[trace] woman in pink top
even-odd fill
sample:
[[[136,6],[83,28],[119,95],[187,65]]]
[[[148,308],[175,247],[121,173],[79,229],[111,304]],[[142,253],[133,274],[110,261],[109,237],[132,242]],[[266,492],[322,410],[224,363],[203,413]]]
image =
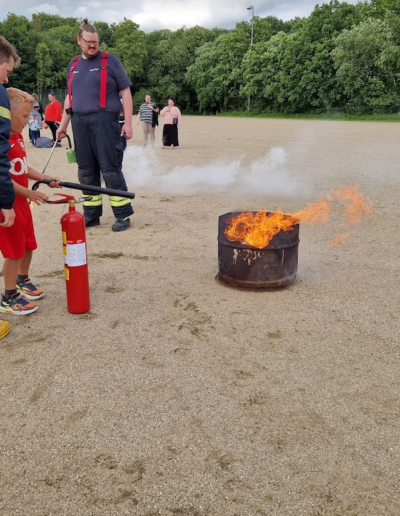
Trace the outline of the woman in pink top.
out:
[[[179,108],[175,106],[175,99],[172,95],[168,99],[168,106],[167,106],[161,110],[160,114],[163,118],[164,122],[163,133],[163,147],[170,147],[174,148],[179,146],[178,135],[178,130],[181,126],[181,122],[182,116]]]

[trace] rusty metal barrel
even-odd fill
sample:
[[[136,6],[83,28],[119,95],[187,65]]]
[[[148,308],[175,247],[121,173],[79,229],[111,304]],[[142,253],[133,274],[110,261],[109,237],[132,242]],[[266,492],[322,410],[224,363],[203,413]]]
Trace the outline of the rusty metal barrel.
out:
[[[288,287],[293,284],[296,278],[298,266],[299,222],[293,225],[293,229],[289,231],[280,231],[271,239],[266,247],[260,249],[238,242],[228,240],[224,233],[231,218],[241,213],[239,212],[232,212],[220,216],[218,226],[218,272],[217,279],[224,284],[241,289],[258,290],[275,290]]]

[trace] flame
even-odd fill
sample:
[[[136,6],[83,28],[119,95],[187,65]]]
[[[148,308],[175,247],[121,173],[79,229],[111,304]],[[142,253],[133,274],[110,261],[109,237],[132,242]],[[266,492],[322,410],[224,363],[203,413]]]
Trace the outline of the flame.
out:
[[[348,233],[337,235],[332,241],[328,243],[328,248],[332,248],[343,244],[344,240],[345,240],[350,237],[350,233],[348,231]]]
[[[366,215],[372,215],[372,201],[364,198],[358,191],[359,185],[355,185],[347,188],[340,186],[333,189],[332,192],[340,203],[344,206],[342,216],[344,224],[356,224]]]
[[[329,220],[330,204],[329,199],[321,199],[314,203],[309,203],[305,209],[301,210],[294,214],[295,217],[299,219],[300,222],[313,224],[317,222],[326,222]]]
[[[225,230],[225,234],[228,239],[232,241],[238,241],[242,243],[247,244],[260,249],[266,247],[275,234],[282,230],[287,231],[292,230],[294,225],[299,222],[294,216],[281,213],[283,212],[269,213],[264,211],[260,211],[255,214],[252,212],[241,213],[229,220],[230,226]]]
[[[298,222],[313,224],[319,222],[325,223],[330,219],[331,205],[337,200],[342,207],[342,219],[344,224],[354,224],[360,222],[363,217],[372,214],[372,202],[364,197],[358,192],[359,184],[350,187],[340,186],[335,187],[331,193],[313,203],[309,203],[307,207],[293,214],[278,211],[274,213],[264,211],[240,213],[230,218],[224,233],[228,240],[235,241],[261,249],[267,246],[271,239],[280,231],[290,231]],[[329,246],[331,247],[343,242],[344,238],[348,238],[349,234],[341,236],[341,240]]]

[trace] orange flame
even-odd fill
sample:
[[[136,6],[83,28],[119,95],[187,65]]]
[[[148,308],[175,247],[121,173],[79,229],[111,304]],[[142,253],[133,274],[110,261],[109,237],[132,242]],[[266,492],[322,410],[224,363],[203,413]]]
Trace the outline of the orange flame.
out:
[[[252,212],[241,213],[229,220],[230,226],[225,230],[225,234],[228,239],[232,241],[238,241],[261,249],[267,246],[270,240],[281,230],[288,231],[292,230],[294,225],[299,222],[293,215],[286,215],[281,212],[272,213],[268,213],[264,211],[260,211],[255,214]]]
[[[370,199],[366,199],[357,191],[360,185],[355,185],[347,188],[340,186],[333,189],[332,192],[340,203],[344,206],[342,216],[344,224],[356,224],[366,215],[372,215],[372,203]]]
[[[328,248],[332,248],[343,244],[344,240],[350,237],[350,233],[348,231],[348,233],[337,235],[332,241],[328,243]]]
[[[255,214],[251,212],[244,212],[232,217],[229,221],[224,233],[228,240],[235,241],[261,249],[266,247],[275,234],[281,231],[290,231],[298,222],[313,224],[317,222],[325,223],[329,220],[331,204],[336,200],[343,206],[342,219],[345,224],[354,224],[360,222],[363,216],[372,215],[372,203],[369,199],[365,199],[358,191],[359,185],[349,187],[339,186],[333,189],[332,193],[314,203],[309,203],[307,207],[293,214],[285,214],[280,211],[273,213],[259,211]],[[343,236],[341,242],[348,236]]]

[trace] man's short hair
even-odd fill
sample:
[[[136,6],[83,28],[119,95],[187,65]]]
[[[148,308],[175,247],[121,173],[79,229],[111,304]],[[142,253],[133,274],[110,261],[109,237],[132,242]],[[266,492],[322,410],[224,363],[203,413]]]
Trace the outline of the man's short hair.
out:
[[[0,64],[4,64],[2,63],[7,62],[12,58],[13,58],[14,62],[14,66],[15,66],[20,62],[20,58],[14,48],[4,37],[0,36]]]

